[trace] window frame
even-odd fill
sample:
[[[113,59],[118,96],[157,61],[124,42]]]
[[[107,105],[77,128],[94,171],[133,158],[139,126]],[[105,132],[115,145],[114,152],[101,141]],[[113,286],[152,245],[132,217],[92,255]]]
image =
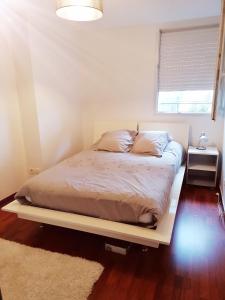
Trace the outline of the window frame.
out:
[[[156,86],[155,93],[154,110],[156,115],[160,116],[166,116],[164,115],[173,116],[204,116],[208,117],[212,114],[213,106],[213,102],[212,100],[211,108],[210,112],[202,113],[204,112],[198,112],[196,113],[192,112],[188,113],[176,112],[161,112],[158,110],[159,104],[159,83],[160,77],[159,79],[160,73],[160,67],[161,63],[160,59],[161,47],[161,37],[163,33],[172,32],[178,32],[187,30],[202,29],[214,27],[219,27],[219,23],[214,23],[210,24],[197,26],[179,27],[175,27],[164,29],[159,29],[158,32],[157,37],[158,41],[157,54],[157,59],[156,74],[157,72],[156,79]]]

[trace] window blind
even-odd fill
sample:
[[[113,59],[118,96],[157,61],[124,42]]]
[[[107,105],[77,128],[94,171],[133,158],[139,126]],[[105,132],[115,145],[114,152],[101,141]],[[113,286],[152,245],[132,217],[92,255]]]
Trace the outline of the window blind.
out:
[[[195,29],[188,29],[177,31],[165,32],[161,32],[160,51],[159,80],[159,91],[165,92],[170,91],[191,91],[196,90],[200,91],[207,90],[213,90],[215,77],[216,59],[218,43],[218,36],[219,30],[217,26],[208,27]]]

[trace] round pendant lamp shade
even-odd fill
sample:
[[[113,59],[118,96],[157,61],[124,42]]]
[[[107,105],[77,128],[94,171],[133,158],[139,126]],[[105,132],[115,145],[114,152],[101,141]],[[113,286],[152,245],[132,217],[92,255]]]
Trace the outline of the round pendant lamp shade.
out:
[[[60,17],[68,20],[77,21],[92,21],[100,19],[103,15],[103,9],[102,0],[58,0],[57,3],[57,7],[56,14]]]

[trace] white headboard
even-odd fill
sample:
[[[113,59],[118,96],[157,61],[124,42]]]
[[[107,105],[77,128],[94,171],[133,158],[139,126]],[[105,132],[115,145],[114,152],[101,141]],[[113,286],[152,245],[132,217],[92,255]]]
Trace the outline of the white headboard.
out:
[[[189,124],[183,123],[173,123],[153,122],[139,122],[139,130],[149,130],[164,131],[168,131],[174,140],[182,144],[186,150],[188,148],[189,140],[189,128],[190,128]],[[99,121],[94,123],[94,133],[92,143],[95,143],[101,136],[104,132],[109,131],[121,129],[124,129],[137,130],[137,122],[135,121]]]
[[[185,123],[172,123],[154,122],[139,122],[139,130],[147,130],[164,131],[168,131],[170,135],[171,135],[173,139],[183,145],[183,146],[186,150],[188,148],[189,140],[189,125]]]
[[[122,129],[137,130],[137,121],[98,121],[100,122],[95,122],[94,126],[94,130],[93,143],[97,141],[101,136],[104,132],[109,131],[117,130]]]

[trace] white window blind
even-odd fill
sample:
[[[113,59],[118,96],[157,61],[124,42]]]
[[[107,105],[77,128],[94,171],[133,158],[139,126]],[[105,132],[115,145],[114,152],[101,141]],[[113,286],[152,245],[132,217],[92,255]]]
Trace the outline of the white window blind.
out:
[[[209,113],[211,110],[215,76],[216,61],[218,42],[218,34],[219,30],[217,26],[203,28],[164,32],[161,33],[160,48],[159,79],[158,111],[168,113]]]

